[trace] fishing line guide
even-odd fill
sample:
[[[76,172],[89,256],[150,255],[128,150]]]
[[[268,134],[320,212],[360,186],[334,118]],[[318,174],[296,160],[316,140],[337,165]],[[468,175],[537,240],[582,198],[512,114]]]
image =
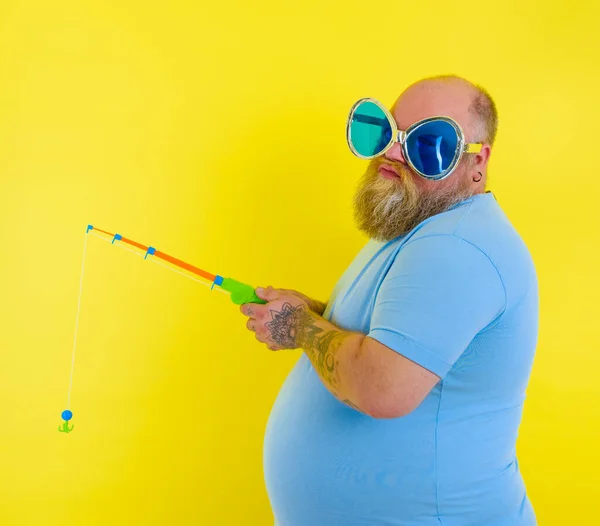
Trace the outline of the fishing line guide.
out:
[[[160,251],[151,246],[147,246],[127,238],[118,233],[111,233],[88,224],[86,230],[81,272],[78,304],[73,349],[67,408],[61,414],[63,422],[58,428],[59,432],[70,433],[75,425],[68,425],[73,416],[70,406],[75,356],[83,282],[83,278],[86,255],[88,233],[96,231],[111,237],[113,246],[116,242],[127,244],[145,252],[144,259],[145,261],[149,256],[160,259],[185,271],[193,274],[211,282],[210,290],[217,286],[224,292],[228,292],[233,303],[240,305],[248,303],[256,303],[263,304],[268,303],[257,296],[254,287],[231,278],[221,276],[217,274],[213,274]],[[187,278],[191,276],[184,274]]]

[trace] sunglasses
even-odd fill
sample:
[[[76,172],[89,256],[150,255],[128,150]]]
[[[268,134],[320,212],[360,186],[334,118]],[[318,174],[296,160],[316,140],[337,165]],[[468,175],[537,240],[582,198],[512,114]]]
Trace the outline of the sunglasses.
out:
[[[404,157],[411,168],[422,177],[431,180],[440,180],[449,176],[454,171],[464,153],[480,153],[483,143],[465,143],[464,133],[459,124],[449,117],[437,116],[424,119],[413,124],[404,131],[399,129],[391,113],[377,100],[370,98],[362,98],[353,105],[348,116],[346,134],[349,147],[353,154],[362,159],[370,159],[382,155],[397,142],[401,145]]]

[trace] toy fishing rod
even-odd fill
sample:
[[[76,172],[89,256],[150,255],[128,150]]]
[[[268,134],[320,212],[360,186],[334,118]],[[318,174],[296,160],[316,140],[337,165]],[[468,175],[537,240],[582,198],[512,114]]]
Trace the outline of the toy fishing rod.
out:
[[[82,293],[83,279],[87,247],[88,233],[96,234],[96,232],[112,238],[111,244],[115,244],[132,247],[145,253],[144,260],[150,257],[163,261],[186,272],[180,272],[166,265],[162,265],[188,277],[192,274],[199,277],[204,281],[193,279],[207,285],[210,283],[211,291],[216,285],[221,292],[229,293],[232,301],[238,305],[249,303],[258,303],[263,304],[268,303],[256,295],[254,287],[231,278],[223,277],[217,274],[213,274],[156,249],[155,247],[147,246],[116,233],[113,233],[88,225],[86,231],[84,246],[75,331],[67,408],[61,414],[64,423],[58,428],[60,432],[68,433],[72,431],[74,426],[68,424],[73,416],[70,406],[76,346]]]
[[[144,259],[150,256],[160,259],[182,269],[212,282],[213,286],[216,285],[231,294],[231,300],[236,304],[241,305],[247,303],[267,303],[256,295],[254,288],[250,285],[245,284],[231,278],[225,278],[208,272],[160,251],[151,246],[146,246],[130,239],[126,238],[119,234],[113,234],[104,230],[88,225],[86,234],[92,231],[99,232],[113,238],[112,244],[118,241],[146,252]]]

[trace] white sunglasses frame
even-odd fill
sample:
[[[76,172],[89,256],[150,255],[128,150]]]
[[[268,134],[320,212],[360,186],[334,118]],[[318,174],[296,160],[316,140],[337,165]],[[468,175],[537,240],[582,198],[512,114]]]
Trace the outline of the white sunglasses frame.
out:
[[[380,102],[376,99],[367,97],[358,100],[352,107],[348,115],[346,126],[346,139],[351,152],[356,156],[362,159],[367,160],[380,156],[386,153],[396,142],[400,143],[404,157],[412,170],[420,176],[426,179],[438,181],[446,178],[454,172],[464,154],[477,153],[481,151],[483,143],[466,143],[462,128],[456,121],[449,117],[445,116],[434,116],[417,121],[411,125],[405,130],[399,130],[395,120],[387,108]],[[453,160],[449,166],[441,174],[432,176],[423,173],[417,169],[411,160],[408,154],[406,143],[409,135],[423,125],[433,121],[443,121],[448,123],[455,129],[457,136],[457,145]],[[354,148],[351,138],[351,126],[357,107],[366,102],[371,102],[380,108],[386,117],[392,130],[391,138],[388,144],[379,153],[369,156],[365,156],[361,154]]]

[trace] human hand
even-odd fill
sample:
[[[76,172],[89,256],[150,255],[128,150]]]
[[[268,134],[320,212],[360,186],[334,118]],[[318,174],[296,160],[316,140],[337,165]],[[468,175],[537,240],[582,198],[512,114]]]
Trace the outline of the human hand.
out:
[[[322,316],[328,304],[317,300],[313,299],[298,291],[291,289],[285,289],[279,288],[278,290],[283,293],[288,293],[294,295],[303,300],[307,303],[309,309],[320,316]]]
[[[310,307],[320,308],[310,298],[296,291],[288,289],[276,289],[270,286],[265,289],[258,287],[256,291],[257,296],[267,302],[267,304],[248,303],[240,307],[240,311],[249,318],[246,324],[247,329],[254,332],[257,340],[267,345],[270,350],[295,349],[299,347],[298,337],[301,330],[310,320],[314,316],[318,315]]]

